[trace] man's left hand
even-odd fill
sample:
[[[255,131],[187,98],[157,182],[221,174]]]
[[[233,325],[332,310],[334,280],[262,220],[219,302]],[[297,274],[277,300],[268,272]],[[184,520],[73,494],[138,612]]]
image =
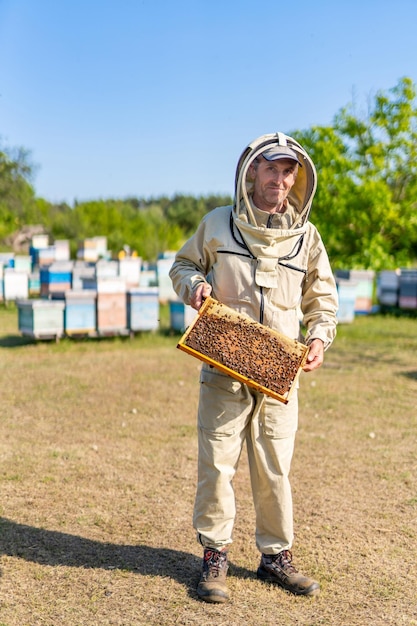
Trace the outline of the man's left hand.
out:
[[[303,367],[303,371],[308,372],[314,370],[318,368],[322,365],[324,358],[324,345],[322,339],[313,339],[309,347],[309,351],[307,356],[307,360],[305,366]]]

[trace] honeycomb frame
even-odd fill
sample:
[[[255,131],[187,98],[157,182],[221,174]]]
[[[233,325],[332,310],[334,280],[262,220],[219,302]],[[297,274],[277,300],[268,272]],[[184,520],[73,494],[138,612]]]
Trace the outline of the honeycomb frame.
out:
[[[256,321],[244,314],[236,311],[208,296],[205,300],[196,317],[187,329],[177,344],[177,348],[209,364],[254,389],[287,404],[296,385],[297,379],[306,361],[309,348],[300,342],[290,338]]]

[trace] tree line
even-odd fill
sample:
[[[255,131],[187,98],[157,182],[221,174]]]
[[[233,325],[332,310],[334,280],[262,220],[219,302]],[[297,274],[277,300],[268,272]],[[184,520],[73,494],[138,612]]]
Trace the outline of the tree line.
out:
[[[359,111],[356,103],[352,102],[338,111],[330,126],[316,126],[303,130],[289,131],[308,151],[318,170],[318,185],[311,218],[322,233],[333,267],[382,270],[413,266],[417,260],[417,124],[416,87],[410,78],[404,77],[391,89],[379,92],[367,101],[366,111]],[[232,203],[232,197],[215,195],[197,197],[178,194],[172,197],[109,199],[67,204],[54,204],[37,196],[33,181],[34,169],[30,162],[30,154],[22,148],[13,149],[0,145],[0,250],[10,249],[16,234],[29,225],[41,225],[52,239],[69,239],[74,255],[79,242],[88,237],[107,235],[109,250],[118,251],[127,245],[147,261],[154,261],[164,250],[176,250],[195,229],[203,215],[217,206]]]

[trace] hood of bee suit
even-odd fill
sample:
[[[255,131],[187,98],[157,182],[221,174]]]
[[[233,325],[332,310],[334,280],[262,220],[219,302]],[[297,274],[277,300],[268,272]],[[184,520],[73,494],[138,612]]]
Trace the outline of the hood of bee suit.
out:
[[[261,286],[270,287],[276,287],[278,279],[276,269],[278,258],[290,255],[297,245],[300,238],[305,231],[317,185],[317,175],[315,167],[310,157],[298,142],[283,133],[278,133],[263,135],[249,144],[240,156],[237,167],[235,182],[235,197],[233,211],[233,221],[251,252],[257,260],[256,283]],[[288,196],[288,201],[293,208],[294,219],[290,227],[285,229],[275,229],[257,225],[250,201],[250,197],[252,193],[252,183],[248,179],[248,171],[252,162],[264,152],[270,150],[274,156],[268,158],[275,158],[281,152],[288,154],[300,163],[296,180]]]
[[[288,201],[296,210],[296,217],[290,229],[298,229],[304,225],[308,219],[317,184],[317,175],[315,167],[309,155],[297,141],[281,132],[266,134],[251,142],[242,153],[238,162],[235,180],[235,191],[234,212],[235,216],[256,227],[256,223],[249,200],[252,190],[252,185],[248,178],[248,171],[252,162],[264,152],[273,149],[279,151],[280,147],[295,152],[301,165],[299,165],[297,179],[288,196]]]

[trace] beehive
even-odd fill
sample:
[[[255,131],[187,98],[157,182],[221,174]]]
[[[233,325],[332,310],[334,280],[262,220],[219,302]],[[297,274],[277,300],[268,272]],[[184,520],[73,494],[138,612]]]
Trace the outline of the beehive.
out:
[[[104,334],[123,333],[127,332],[127,312],[126,293],[108,293],[97,291],[97,332]]]
[[[3,293],[5,301],[14,301],[20,298],[24,299],[28,298],[29,292],[29,280],[27,272],[15,270],[14,268],[5,268],[3,275]]]
[[[95,278],[95,283],[91,284],[90,289],[92,285],[97,293],[97,330],[99,334],[127,333],[127,312],[126,281],[121,277],[116,277],[104,276]]]
[[[170,329],[176,332],[180,333],[184,333],[188,326],[190,326],[196,317],[197,313],[191,306],[185,305],[182,301],[178,300],[169,300],[170,322]]]
[[[254,321],[247,315],[241,314],[211,298],[207,298],[195,319],[181,338],[177,347],[182,350],[228,374],[234,378],[261,392],[282,402],[287,403],[294,388],[300,372],[306,361],[308,349],[305,345],[259,323]]]
[[[417,270],[413,269],[402,269],[399,278],[399,306],[403,309],[417,309]]]
[[[59,261],[40,268],[40,295],[43,297],[48,297],[52,295],[63,297],[65,292],[71,288],[73,263],[70,261]]]
[[[96,318],[97,314],[96,305],[97,293],[92,290],[67,290],[64,295],[65,301],[64,324],[66,335],[83,335],[94,334],[96,330]]]
[[[126,280],[126,284],[129,289],[134,289],[140,286],[141,271],[142,259],[139,257],[127,257],[118,260],[118,275],[124,277]]]
[[[57,341],[64,333],[64,311],[65,303],[61,300],[33,299],[17,300],[19,331],[23,334],[38,339],[50,339],[55,338]]]
[[[130,331],[150,331],[159,329],[159,300],[158,287],[148,287],[144,288],[130,289],[127,293],[127,325]]]

